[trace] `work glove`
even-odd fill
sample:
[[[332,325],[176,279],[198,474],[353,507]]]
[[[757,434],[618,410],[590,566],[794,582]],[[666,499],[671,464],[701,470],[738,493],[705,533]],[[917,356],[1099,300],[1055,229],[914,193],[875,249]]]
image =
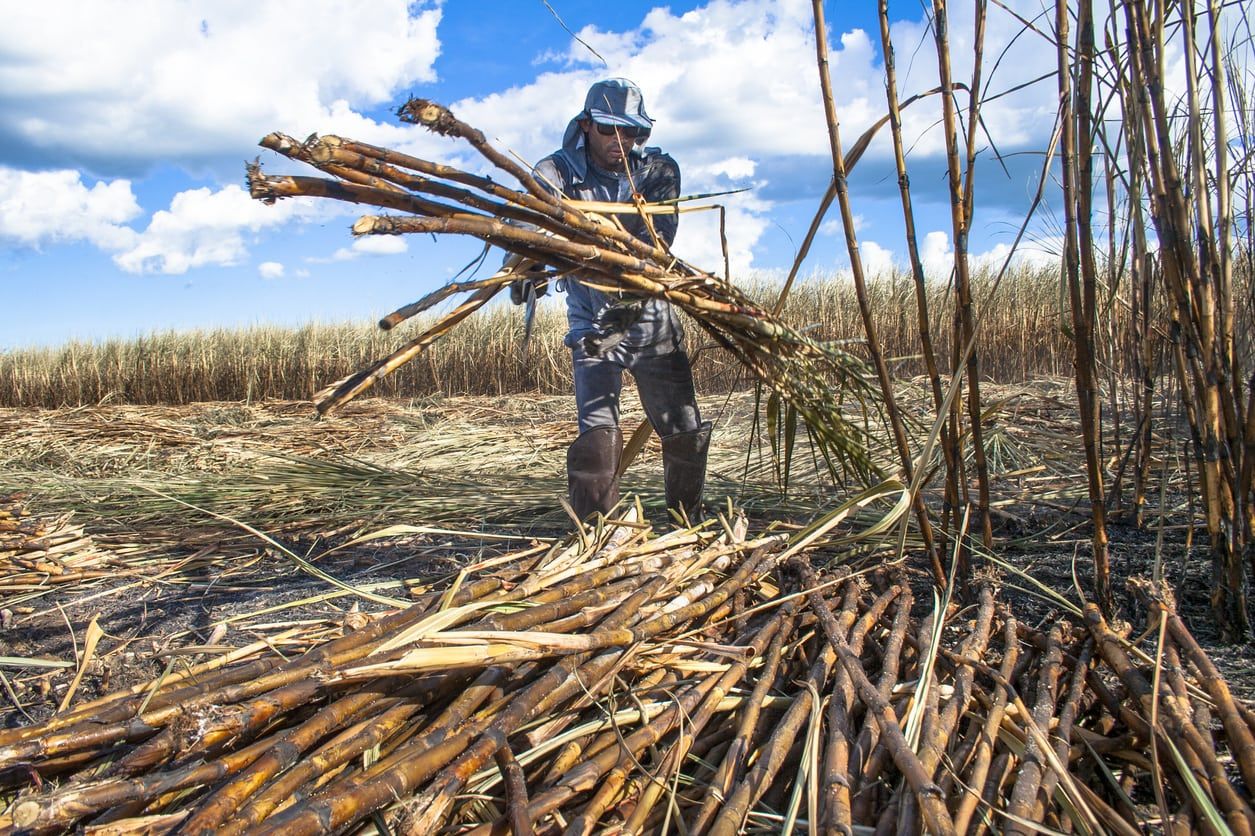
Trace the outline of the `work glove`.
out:
[[[509,288],[511,302],[515,305],[525,304],[529,298],[538,299],[546,295],[549,288],[549,278],[544,265],[534,264],[523,270],[523,276],[511,282]]]

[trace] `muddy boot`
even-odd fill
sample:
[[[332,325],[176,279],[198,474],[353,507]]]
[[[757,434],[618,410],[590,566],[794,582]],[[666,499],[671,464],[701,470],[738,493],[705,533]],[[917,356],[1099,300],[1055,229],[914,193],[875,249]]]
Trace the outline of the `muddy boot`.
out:
[[[567,458],[569,501],[578,519],[584,521],[595,512],[608,513],[619,501],[618,479],[616,475],[623,444],[622,435],[619,427],[596,427],[582,433],[568,449]]]
[[[711,422],[704,422],[698,430],[674,434],[662,439],[662,446],[666,502],[669,510],[675,511],[692,522],[697,522],[701,513],[701,505],[712,426]]]

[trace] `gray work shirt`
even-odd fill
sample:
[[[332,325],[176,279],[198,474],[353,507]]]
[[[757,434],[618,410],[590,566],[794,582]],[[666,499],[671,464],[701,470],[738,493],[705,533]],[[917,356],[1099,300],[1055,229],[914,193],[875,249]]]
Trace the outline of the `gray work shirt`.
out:
[[[569,126],[562,148],[536,165],[535,173],[541,183],[552,185],[568,198],[586,201],[632,203],[632,185],[649,203],[672,199],[680,196],[680,170],[674,160],[657,148],[634,148],[629,155],[630,180],[623,172],[610,172],[597,168],[587,157],[582,132]],[[648,355],[668,353],[682,346],[683,334],[678,315],[664,299],[650,298],[643,303],[640,318],[628,327],[621,343],[623,349]],[[569,347],[577,347],[586,335],[606,334],[607,310],[626,301],[584,284],[575,275],[565,281],[569,330],[564,342]],[[670,247],[679,224],[677,214],[651,216],[655,231],[662,242]],[[626,229],[641,240],[653,243],[643,220],[639,215],[625,213],[618,216]]]

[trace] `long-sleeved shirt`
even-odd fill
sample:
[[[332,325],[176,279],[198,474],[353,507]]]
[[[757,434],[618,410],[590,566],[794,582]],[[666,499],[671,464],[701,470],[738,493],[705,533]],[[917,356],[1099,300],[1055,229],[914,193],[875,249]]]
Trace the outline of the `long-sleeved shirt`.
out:
[[[562,148],[536,165],[535,173],[541,182],[550,184],[569,198],[587,201],[632,203],[633,184],[648,203],[677,198],[680,194],[680,170],[674,160],[657,148],[633,149],[628,156],[631,179],[623,172],[610,172],[599,169],[588,159],[582,133],[569,128]],[[569,330],[565,342],[570,348],[580,345],[586,336],[600,336],[615,328],[614,308],[622,305],[624,300],[583,284],[575,275],[565,281]],[[620,345],[627,349],[648,354],[663,354],[682,346],[683,331],[677,314],[666,300],[651,298],[640,303],[640,316],[628,326]],[[659,214],[650,217],[660,241],[669,246],[674,239],[678,224],[678,214]],[[643,241],[653,242],[640,215],[626,213],[618,216],[628,231]]]

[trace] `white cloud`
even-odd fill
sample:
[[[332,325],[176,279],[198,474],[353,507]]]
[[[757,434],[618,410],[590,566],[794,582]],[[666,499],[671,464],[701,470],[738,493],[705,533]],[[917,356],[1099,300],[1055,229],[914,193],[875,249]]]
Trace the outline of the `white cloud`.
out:
[[[953,268],[953,253],[949,245],[949,237],[945,231],[935,230],[929,232],[924,236],[923,245],[919,247],[919,257],[925,271],[926,275],[933,277],[946,277]]]
[[[84,241],[106,250],[122,249],[134,241],[135,231],[124,225],[142,212],[128,180],[102,181],[88,187],[77,171],[24,172],[0,166],[0,241],[35,247],[45,244]]]
[[[863,267],[864,275],[870,279],[892,274],[897,268],[897,260],[893,251],[883,247],[874,241],[860,241],[859,252]]]
[[[361,254],[372,255],[394,255],[404,253],[409,249],[405,237],[398,235],[369,235],[355,239],[352,246],[355,251]]]
[[[86,160],[102,171],[146,166],[152,160],[235,160],[262,135],[276,129],[300,132],[348,129],[396,138],[405,128],[377,126],[354,111],[388,101],[410,83],[435,80],[434,63],[440,49],[436,31],[442,12],[437,4],[382,0],[363,6],[338,0],[189,0],[175,4],[158,0],[49,0],[8,5],[0,40],[0,143],[26,156],[51,161]]]
[[[399,235],[367,235],[355,239],[350,247],[343,247],[338,249],[328,257],[310,257],[305,260],[310,263],[323,263],[348,261],[364,256],[375,256],[396,255],[408,252],[408,244],[405,238]]]
[[[0,146],[25,159],[114,171],[145,169],[157,160],[198,172],[206,165],[224,172],[270,130],[333,132],[480,171],[488,167],[472,150],[412,126],[378,123],[363,111],[399,97],[409,85],[434,80],[441,1],[377,0],[366,8],[341,0],[189,0],[175,4],[152,0],[49,1],[15,6],[0,33]],[[536,160],[553,149],[592,80],[622,74],[639,82],[658,125],[653,138],[680,161],[687,193],[726,190],[753,180],[758,193],[724,197],[734,270],[749,268],[777,200],[790,200],[823,177],[829,150],[814,61],[812,5],[804,0],[713,0],[681,15],[662,5],[647,12],[639,26],[615,33],[587,26],[579,32],[610,64],[594,64],[585,48],[572,40],[567,54],[537,59],[555,68],[516,88],[451,103],[454,112],[524,159]],[[126,271],[180,273],[199,266],[238,264],[246,258],[248,233],[311,217],[290,201],[261,208],[230,188],[183,192],[138,235],[108,213],[96,208],[101,221],[76,237],[115,251],[117,264]],[[877,33],[842,29],[838,15],[830,23],[830,65],[846,148],[886,109]],[[1048,81],[991,102],[983,118],[1005,151],[1048,133],[1056,100]],[[932,96],[904,113],[915,183],[944,187],[938,98]],[[893,27],[903,96],[934,86],[936,57],[926,22],[904,20]],[[1053,68],[1054,53],[1037,37],[1025,34],[1015,45],[1014,60],[1002,62],[992,88],[1001,91]],[[686,215],[675,249],[701,267],[715,270],[722,259],[713,215]],[[971,67],[971,9],[954,6],[950,22],[956,78],[964,78]],[[997,55],[1021,27],[1010,14],[990,9],[986,55]],[[402,239],[371,238],[341,248],[323,261],[405,250]],[[880,135],[866,158],[888,161],[887,136]],[[1031,8],[1030,0],[1014,0],[1020,12]],[[62,240],[47,231],[35,240]]]
[[[232,185],[216,191],[202,188],[179,192],[172,200],[169,209],[156,212],[147,227],[126,250],[114,256],[115,263],[126,272],[181,274],[192,268],[210,265],[229,266],[243,262],[247,252],[245,233],[281,225],[293,219],[307,220],[326,216],[328,212],[342,211],[337,207],[317,204],[310,200],[296,199],[282,200],[271,207],[253,199],[240,186]]]
[[[818,232],[823,235],[834,236],[844,236],[844,225],[842,220],[838,211],[834,209],[829,211],[830,217],[821,224]],[[866,221],[864,216],[860,214],[854,214],[854,229],[856,234],[862,233],[866,225]]]
[[[946,232],[935,230],[927,233],[920,251],[920,257],[927,275],[933,279],[944,280],[951,274],[954,266],[954,252]],[[1058,265],[1062,246],[1061,239],[1054,237],[1039,237],[1031,241],[1020,242],[1011,260],[1011,264],[1039,268],[1051,267]],[[969,269],[974,272],[985,271],[996,272],[1001,269],[1011,251],[1010,243],[1001,242],[984,251],[970,252],[968,258]]]
[[[730,229],[735,223],[749,238],[731,242],[749,260],[777,201],[793,200],[825,175],[830,152],[814,58],[812,5],[802,0],[713,0],[681,15],[661,6],[648,12],[638,27],[616,32],[586,26],[577,33],[607,60],[605,68],[572,39],[562,71],[547,72],[521,87],[455,103],[456,113],[526,159],[536,160],[553,150],[567,120],[578,111],[589,83],[603,76],[618,75],[636,80],[657,123],[651,139],[673,155],[682,166],[686,193],[731,189],[753,176],[759,195],[727,197]],[[830,67],[845,149],[886,111],[878,32],[842,29],[839,15],[830,20]],[[1004,152],[1041,142],[1050,131],[1057,100],[1050,79],[989,102],[982,117]],[[943,200],[946,187],[940,98],[934,95],[907,108],[905,133],[918,200]],[[922,18],[893,24],[902,99],[936,86],[936,53],[929,26]],[[990,90],[1006,90],[1055,68],[1054,50],[1030,33],[1015,41],[1012,60],[1000,62]],[[956,5],[949,14],[955,79],[963,80],[971,73],[972,10]],[[888,132],[880,131],[850,183],[856,203],[873,189],[880,196],[893,186],[859,179],[864,169],[878,164],[882,172],[893,167]],[[990,9],[985,54],[997,57],[1022,27],[1007,11]],[[710,228],[685,220],[677,247],[702,266],[711,267],[718,252],[718,235],[697,242],[692,228]],[[1018,204],[1024,187],[992,173],[980,183],[989,199]],[[1011,6],[1032,17],[1032,0],[1015,0]],[[842,234],[839,219],[823,227],[825,234]]]
[[[282,278],[285,273],[285,269],[282,263],[270,261],[260,263],[258,267],[258,272],[261,277],[265,279],[275,279]]]

